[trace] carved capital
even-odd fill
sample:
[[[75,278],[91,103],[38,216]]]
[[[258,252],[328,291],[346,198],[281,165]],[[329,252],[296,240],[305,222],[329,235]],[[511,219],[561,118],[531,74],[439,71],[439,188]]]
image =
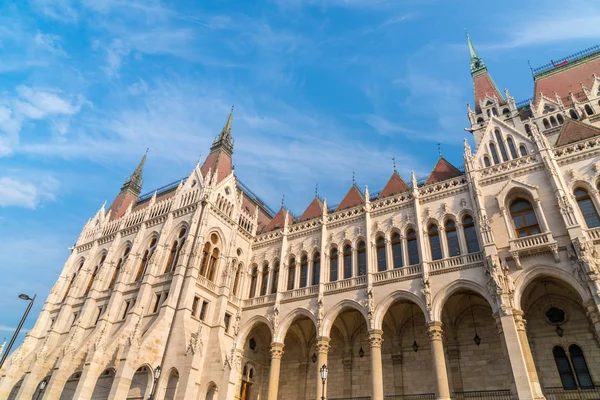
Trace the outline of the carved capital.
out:
[[[515,310],[517,309],[513,310],[513,316],[517,330],[522,331],[526,331],[526,327],[527,323],[525,319],[524,318],[524,312],[521,310]]]
[[[327,354],[330,348],[329,341],[330,343],[330,338],[324,337],[320,337],[317,339],[317,343],[315,347],[317,353],[322,354]]]
[[[427,324],[427,330],[430,341],[441,340],[439,341],[443,340],[443,334],[442,323],[438,321],[432,321]]]
[[[284,352],[283,351],[284,344],[280,343],[272,343],[271,346],[270,352],[272,360],[273,359],[281,359],[282,356]]]
[[[379,330],[373,330],[369,332],[368,338],[369,344],[371,348],[375,347],[379,347],[379,349],[382,345],[383,341],[382,337],[383,331]]]

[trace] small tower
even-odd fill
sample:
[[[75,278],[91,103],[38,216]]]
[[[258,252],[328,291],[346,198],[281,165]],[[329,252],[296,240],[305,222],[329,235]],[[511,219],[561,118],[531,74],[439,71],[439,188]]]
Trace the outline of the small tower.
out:
[[[497,106],[505,103],[504,99],[487,70],[483,60],[479,57],[473,45],[469,35],[466,33],[470,56],[470,69],[473,80],[475,103],[475,109],[477,114],[482,113],[482,104],[486,104],[490,99]]]
[[[135,170],[131,176],[125,180],[120,192],[116,197],[109,208],[111,219],[115,219],[121,217],[127,210],[130,205],[136,202],[141,192],[143,181],[143,169],[146,161],[148,149]]]
[[[202,175],[206,177],[209,172],[213,175],[208,180],[217,183],[221,182],[224,178],[230,175],[233,170],[232,161],[232,157],[234,142],[231,134],[233,106],[225,124],[221,132],[214,140],[209,153],[201,168]],[[216,179],[213,178],[216,173]]]

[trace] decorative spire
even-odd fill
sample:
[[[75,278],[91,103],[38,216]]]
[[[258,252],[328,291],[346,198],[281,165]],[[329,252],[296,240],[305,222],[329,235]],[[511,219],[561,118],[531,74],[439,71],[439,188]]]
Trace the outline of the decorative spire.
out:
[[[352,174],[352,184],[355,185],[356,185],[355,176],[355,172],[353,169]]]
[[[393,168],[394,172],[397,172],[397,168],[396,163],[395,156],[392,157],[393,164]]]
[[[219,136],[214,139],[211,149],[211,151],[221,148],[225,149],[230,155],[233,151],[234,144],[231,133],[232,121],[232,117],[234,106],[232,106],[230,113],[224,126]]]
[[[469,35],[465,30],[468,43],[469,50],[471,62],[470,67],[472,75],[473,75],[485,69],[486,68],[484,63],[482,59],[478,56],[475,50]]]
[[[284,204],[286,203],[284,203],[285,199],[285,194],[282,194],[281,207],[281,208],[285,208]]]
[[[122,189],[129,189],[137,195],[141,192],[142,185],[143,181],[143,171],[149,149],[147,147],[146,151],[139,164],[133,173],[125,182]]]
[[[467,138],[464,138],[464,154],[467,156],[471,156],[472,154],[471,148],[468,142]]]
[[[442,158],[442,156],[441,143],[438,142],[437,145],[438,148],[439,158]]]
[[[315,197],[319,198],[318,197],[318,184],[317,182],[315,189]]]
[[[418,184],[414,170],[412,170],[411,173],[411,182],[413,189],[416,189],[418,185]]]

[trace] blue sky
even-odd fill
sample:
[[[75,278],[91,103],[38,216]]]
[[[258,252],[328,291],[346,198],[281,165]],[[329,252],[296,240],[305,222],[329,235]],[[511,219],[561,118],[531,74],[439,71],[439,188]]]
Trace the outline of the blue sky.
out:
[[[40,296],[25,327],[30,329],[81,228],[106,199],[110,203],[148,146],[150,150],[145,172],[144,192],[188,175],[200,155],[206,156],[212,139],[221,130],[231,105],[235,104],[233,134],[236,141],[234,159],[237,176],[276,209],[284,192],[287,206],[299,216],[314,195],[315,184],[331,204],[339,202],[351,184],[354,169],[357,183],[379,191],[391,175],[393,155],[401,174],[407,181],[413,168],[419,177],[426,177],[438,157],[437,145],[440,141],[444,156],[458,166],[462,165],[462,138],[466,136],[466,104],[473,96],[464,28],[468,31],[501,91],[506,86],[517,101],[532,97],[532,80],[527,61],[536,66],[600,42],[600,6],[588,1],[503,1],[500,5],[479,1],[415,0],[267,0],[263,1],[57,0],[0,0],[0,273],[0,311],[0,336],[9,338],[27,304],[17,298],[19,292]]]

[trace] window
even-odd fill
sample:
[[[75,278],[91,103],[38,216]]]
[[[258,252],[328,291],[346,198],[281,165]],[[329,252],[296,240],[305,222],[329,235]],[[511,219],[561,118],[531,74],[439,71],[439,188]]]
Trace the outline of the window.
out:
[[[336,247],[335,247],[331,249],[330,254],[330,276],[329,278],[331,282],[337,281],[338,279],[338,251]]]
[[[418,264],[420,262],[419,258],[418,249],[417,238],[414,229],[410,229],[407,233],[406,239],[407,239],[408,260],[410,265]]]
[[[508,116],[510,114],[510,110],[508,108],[504,108],[502,112],[504,116],[505,115]]]
[[[490,152],[492,156],[494,164],[498,164],[500,163],[500,159],[499,159],[495,144],[490,142],[489,146]]]
[[[313,259],[312,280],[312,284],[314,285],[318,285],[320,281],[320,254],[319,252],[315,252]]]
[[[72,325],[74,325],[76,323],[78,316],[79,313],[78,312],[74,312],[73,314],[73,318]]]
[[[529,137],[530,135],[531,137],[531,128],[529,124],[525,124],[525,131]]]
[[[460,247],[455,222],[451,220],[446,221],[445,229],[447,242],[448,252],[449,256],[452,257],[460,255]]]
[[[271,287],[271,293],[276,293],[278,289],[278,283],[280,268],[280,262],[276,261],[274,264],[272,280]]]
[[[224,322],[225,332],[228,333],[229,331],[231,318],[231,314],[227,313],[226,312],[224,318]]]
[[[496,140],[498,144],[501,154],[503,161],[505,162],[509,160],[504,143],[500,130],[496,129],[495,129],[494,133],[495,133]]]
[[[562,125],[564,123],[564,119],[562,114],[558,113],[560,114],[557,114],[557,119],[559,124]]]
[[[487,167],[491,166],[491,162],[489,157],[488,156],[484,156],[484,166]]]
[[[471,216],[468,215],[463,218],[463,226],[465,238],[467,246],[467,252],[470,253],[478,252],[480,250],[476,232],[473,219]]]
[[[99,307],[98,308],[97,317],[96,317],[94,325],[97,325],[99,320],[103,313],[105,307],[101,306]]]
[[[203,301],[202,304],[200,312],[199,319],[203,321],[205,320],[208,307],[209,303],[207,301]]]
[[[249,298],[252,298],[256,296],[256,290],[258,274],[257,268],[255,265],[252,269],[251,276],[251,283],[250,287]]]
[[[550,119],[550,123],[552,127],[554,127],[558,125],[557,121],[556,120],[553,115],[548,119]]]
[[[539,234],[540,230],[535,213],[531,204],[527,199],[519,198],[514,200],[510,206],[510,211],[514,224],[517,235],[518,238]]]
[[[208,241],[203,248],[203,252],[200,270],[200,275],[205,276],[206,276],[209,261],[211,245]]]
[[[545,129],[549,129],[550,127],[549,121],[548,120],[544,118],[543,120],[543,124]]]
[[[522,143],[519,147],[520,155],[524,157],[525,156],[527,156],[527,150],[526,148]]]
[[[69,293],[74,281],[76,277],[76,273],[75,275],[74,273],[67,287],[67,289],[63,297],[62,301],[63,303],[66,299]]]
[[[165,269],[165,273],[171,272],[177,265],[178,259],[183,246],[185,241],[186,232],[187,232],[185,228],[182,228],[179,233],[178,237],[173,243],[171,247],[167,264]]]
[[[440,239],[439,235],[438,228],[435,224],[429,225],[428,231],[429,241],[431,253],[432,260],[438,260],[443,258]]]
[[[376,245],[377,265],[378,271],[384,271],[387,269],[386,250],[386,246],[385,239],[382,237],[378,237],[376,241]]]
[[[572,365],[580,388],[587,389],[595,388],[594,387],[583,353],[580,347],[574,344],[569,347],[569,352]]]
[[[219,250],[218,248],[214,248],[211,254],[209,267],[208,269],[207,276],[206,276],[210,281],[214,281],[215,276],[216,272],[216,264],[219,257]]]
[[[307,286],[308,270],[308,260],[306,255],[302,255],[301,259],[300,272],[300,287],[303,288]]]
[[[366,274],[366,252],[365,243],[362,241],[360,241],[357,246],[358,264],[358,276],[362,276]]]
[[[296,265],[295,258],[292,256],[290,260],[288,271],[288,277],[287,290],[291,290],[295,288],[295,283]]]
[[[485,120],[481,117],[478,117],[476,122],[479,123],[483,123],[484,121]]]
[[[496,108],[492,108],[492,113],[494,116],[498,116],[498,112]]]
[[[553,350],[553,354],[555,362],[556,363],[560,378],[564,389],[576,389],[577,387],[571,366],[567,357],[564,349],[560,346],[556,346]]]
[[[402,268],[403,264],[402,243],[401,238],[399,233],[394,232],[392,236],[392,245],[393,267],[396,268]]]
[[[260,292],[260,296],[264,296],[267,292],[267,288],[269,273],[268,263],[266,262],[265,262],[262,269],[261,285]]]
[[[571,109],[569,112],[570,118],[576,120],[578,119],[578,116],[575,110]]]
[[[511,137],[507,137],[507,139],[506,139],[509,150],[511,154],[511,157],[514,159],[518,158],[518,155],[512,138]]]
[[[128,299],[128,301],[125,301],[124,308],[121,319],[123,320],[125,319],[131,303]]]
[[[156,293],[155,296],[155,301],[152,313],[156,313],[157,312],[160,305],[161,293]]]
[[[352,249],[350,245],[348,245],[344,246],[343,260],[344,274],[343,278],[346,279],[351,278],[353,274],[352,273]]]
[[[191,312],[192,316],[196,316],[200,299],[198,296],[195,296],[193,300]]]
[[[240,263],[236,271],[234,280],[233,289],[233,295],[236,296],[238,295],[239,285],[240,277],[243,266],[242,263]]]
[[[585,105],[585,107],[584,108],[588,116],[590,116],[594,115],[594,111],[593,110],[590,106],[591,105]]]
[[[108,288],[113,289],[120,272],[123,265],[127,259],[128,256],[131,249],[128,245],[124,251],[122,257],[118,260],[117,265],[114,271]]]
[[[101,255],[101,256],[98,263],[95,267],[91,277],[89,281],[84,295],[86,296],[88,295],[91,288],[99,270],[102,266],[104,262],[106,257],[106,253],[105,253]]]
[[[140,263],[136,276],[135,281],[140,281],[145,274],[150,259],[156,247],[157,243],[157,237],[152,237],[150,244],[144,254]]]
[[[210,241],[207,241],[204,246],[200,269],[200,275],[210,280],[210,281],[214,281],[216,273],[217,267],[217,263],[220,255],[219,244],[220,242],[219,237],[216,233],[212,233],[210,237]]]
[[[584,218],[586,224],[589,229],[594,228],[600,226],[600,219],[592,200],[586,190],[580,188],[575,190],[574,194],[578,205],[581,212]]]

